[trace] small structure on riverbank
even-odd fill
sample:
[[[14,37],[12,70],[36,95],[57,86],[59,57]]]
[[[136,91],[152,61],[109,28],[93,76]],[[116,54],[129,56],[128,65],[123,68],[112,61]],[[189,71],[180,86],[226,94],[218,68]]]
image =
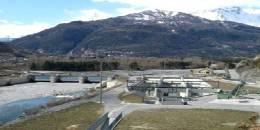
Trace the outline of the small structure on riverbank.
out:
[[[203,68],[205,69],[195,69],[191,70],[192,74],[196,76],[204,77],[209,76],[214,74],[214,71],[212,69],[208,68]]]

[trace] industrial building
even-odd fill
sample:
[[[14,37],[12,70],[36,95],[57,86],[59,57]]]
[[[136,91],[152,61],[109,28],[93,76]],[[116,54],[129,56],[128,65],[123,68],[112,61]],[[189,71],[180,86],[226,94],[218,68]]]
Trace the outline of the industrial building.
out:
[[[202,79],[198,78],[189,77],[177,76],[158,76],[154,75],[156,76],[148,76],[136,77],[136,79],[132,78],[129,79],[127,87],[129,92],[130,91],[140,91],[144,93],[150,99],[152,99],[163,104],[167,103],[168,104],[176,104],[176,102],[180,102],[192,100],[193,97],[197,97],[209,95],[213,94],[218,91],[214,89],[213,89],[211,85],[207,82],[215,82],[213,81],[203,81]]]

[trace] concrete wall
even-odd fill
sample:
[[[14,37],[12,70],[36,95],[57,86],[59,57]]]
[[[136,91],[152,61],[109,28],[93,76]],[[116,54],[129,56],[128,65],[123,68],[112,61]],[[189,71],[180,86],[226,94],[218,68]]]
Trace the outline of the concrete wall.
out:
[[[19,84],[27,83],[35,81],[34,80],[34,76],[24,76],[20,77],[14,78],[0,79],[0,86],[5,86]]]
[[[7,79],[0,79],[0,86],[5,86],[9,83],[7,82],[11,82]]]

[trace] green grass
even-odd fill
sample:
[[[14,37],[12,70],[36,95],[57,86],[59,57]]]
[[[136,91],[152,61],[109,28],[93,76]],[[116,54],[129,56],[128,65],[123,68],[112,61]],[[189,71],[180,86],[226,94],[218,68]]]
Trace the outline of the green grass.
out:
[[[243,123],[251,125],[249,119],[249,118],[256,113],[249,112],[245,112],[226,110],[207,110],[193,109],[187,110],[167,109],[158,109],[160,110],[137,111],[133,112],[122,120],[117,127],[116,130],[173,130],[241,130],[237,127]]]
[[[214,87],[212,88],[217,88],[221,89],[225,91],[229,91],[233,89],[238,85],[236,84],[229,83],[219,82],[219,88],[217,82],[209,82],[209,84],[210,84]]]
[[[258,94],[260,92],[260,88],[250,87],[246,86],[245,85],[244,90],[247,90],[249,94]]]
[[[144,101],[144,97],[139,96],[132,94],[128,94],[124,92],[122,93],[120,93],[119,96],[118,96],[121,101],[124,101],[128,103],[143,103]]]
[[[96,120],[103,112],[103,106],[99,104],[95,103],[88,103],[84,104],[67,109],[63,110],[59,112],[56,112],[44,115],[22,122],[2,128],[0,128],[0,130],[86,130],[90,124]]]

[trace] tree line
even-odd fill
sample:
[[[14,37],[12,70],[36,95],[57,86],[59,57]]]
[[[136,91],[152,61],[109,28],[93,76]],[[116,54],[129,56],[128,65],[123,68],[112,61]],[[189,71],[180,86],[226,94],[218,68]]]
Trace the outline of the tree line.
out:
[[[161,68],[166,69],[189,69],[189,66],[193,65],[192,64],[192,62],[178,61],[168,61],[164,62],[160,62]]]
[[[99,71],[101,67],[99,61],[93,61],[75,62],[58,62],[50,61],[46,61],[43,63],[33,63],[30,65],[30,69],[33,70],[40,70],[57,71]],[[102,62],[102,69],[105,70],[117,70],[120,65],[120,63],[116,61],[111,61],[113,62]]]
[[[33,70],[39,70],[58,71],[99,71],[100,69],[100,62],[98,61],[72,61],[68,62],[61,61],[57,62],[53,61],[44,61],[46,62],[38,63],[33,63],[30,65],[30,69]],[[110,61],[108,62],[102,62],[102,69],[105,70],[116,70],[120,69],[139,70],[150,69],[155,69],[147,67],[150,65],[147,63],[145,64],[141,61],[134,61],[127,63],[127,66],[123,65],[123,62],[121,65],[121,61]],[[203,68],[207,67],[206,65],[202,64],[195,64],[191,62],[183,61],[162,61],[164,62],[159,62],[158,66],[155,68],[160,69],[190,69],[194,67],[195,68]]]

